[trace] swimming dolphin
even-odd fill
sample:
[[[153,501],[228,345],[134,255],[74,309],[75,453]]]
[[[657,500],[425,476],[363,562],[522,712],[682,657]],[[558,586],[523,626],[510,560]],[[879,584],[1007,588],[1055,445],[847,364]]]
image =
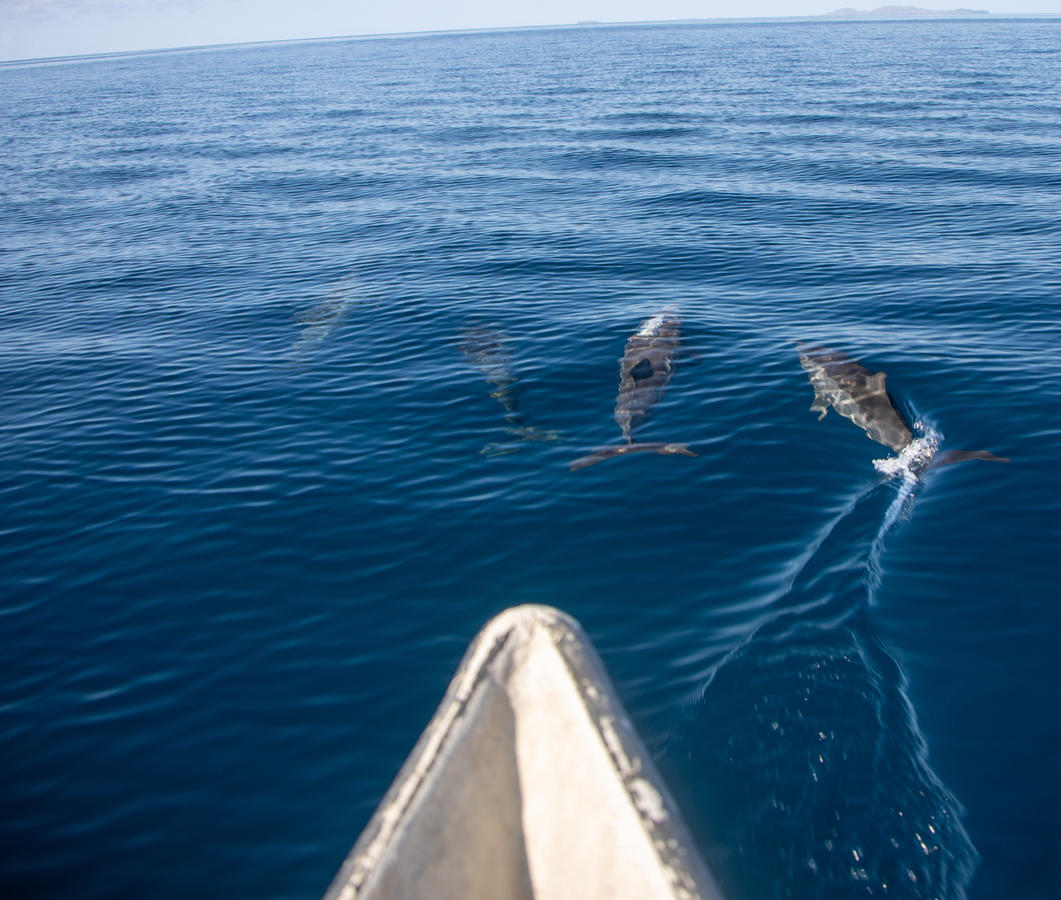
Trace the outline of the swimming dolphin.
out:
[[[664,312],[647,320],[627,342],[620,364],[620,386],[615,408],[614,417],[622,432],[625,444],[601,448],[571,463],[570,468],[574,470],[592,465],[609,458],[629,453],[650,452],[696,456],[684,443],[633,443],[633,434],[648,416],[651,409],[661,398],[673,372],[673,361],[681,339],[681,320],[675,312]]]
[[[830,407],[862,429],[869,438],[890,448],[900,454],[914,441],[913,430],[886,388],[886,373],[871,371],[845,355],[818,345],[808,345],[797,341],[798,354],[802,368],[807,372],[815,394],[811,410],[819,413],[819,419],[824,418]],[[997,456],[985,450],[952,450],[934,457],[928,465],[933,467],[974,459],[1009,462],[1007,458]]]
[[[475,327],[466,330],[460,349],[464,356],[475,365],[492,388],[490,396],[497,400],[504,411],[504,417],[507,424],[506,431],[513,436],[513,440],[488,444],[480,450],[483,455],[494,456],[517,452],[521,442],[559,440],[559,435],[554,431],[539,429],[525,424],[513,390],[517,380],[512,370],[503,335],[488,327]]]
[[[324,299],[315,305],[296,314],[295,319],[301,327],[300,335],[288,352],[289,361],[300,366],[319,345],[332,336],[341,326],[354,306],[366,302],[356,277],[350,276],[335,281],[325,286],[327,293]]]

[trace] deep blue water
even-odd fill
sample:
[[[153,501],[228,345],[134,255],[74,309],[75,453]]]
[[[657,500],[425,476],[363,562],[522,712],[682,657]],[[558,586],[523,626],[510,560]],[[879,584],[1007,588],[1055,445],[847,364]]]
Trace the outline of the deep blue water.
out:
[[[602,27],[261,46],[0,67],[0,806],[0,896],[317,897],[325,888],[432,713],[468,641],[494,612],[523,601],[553,603],[581,619],[731,897],[1048,897],[1056,891],[1061,730],[1061,478],[1061,21]],[[793,341],[818,340],[886,373],[894,398],[947,448],[987,448],[1014,460],[930,469],[915,483],[874,469],[890,453],[833,412],[819,423]],[[682,313],[686,351],[640,439],[690,442],[698,457],[635,455],[572,473],[571,460],[620,436],[612,416],[624,343],[643,321],[668,306]],[[490,334],[512,378],[508,421],[482,360],[468,354],[468,334]],[[505,430],[520,422],[557,439],[523,442]]]

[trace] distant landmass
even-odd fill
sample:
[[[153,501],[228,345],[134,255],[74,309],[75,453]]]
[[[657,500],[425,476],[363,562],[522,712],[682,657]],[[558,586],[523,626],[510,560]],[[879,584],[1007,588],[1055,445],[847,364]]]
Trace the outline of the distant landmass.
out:
[[[869,11],[845,7],[820,17],[829,18],[882,18],[947,17],[978,17],[989,16],[992,14],[985,10],[976,10],[961,8],[949,10],[930,10],[912,6],[888,5]]]

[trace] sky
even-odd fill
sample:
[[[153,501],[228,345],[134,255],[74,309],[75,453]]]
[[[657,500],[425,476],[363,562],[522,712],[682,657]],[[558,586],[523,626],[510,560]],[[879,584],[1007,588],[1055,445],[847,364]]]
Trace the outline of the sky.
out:
[[[703,18],[769,17],[826,13],[845,6],[868,10],[891,2],[939,10],[960,7],[988,10],[993,13],[1061,13],[1061,0],[855,0],[77,0],[0,0],[0,59],[10,60],[213,44],[418,31],[565,24],[586,20],[610,22]]]

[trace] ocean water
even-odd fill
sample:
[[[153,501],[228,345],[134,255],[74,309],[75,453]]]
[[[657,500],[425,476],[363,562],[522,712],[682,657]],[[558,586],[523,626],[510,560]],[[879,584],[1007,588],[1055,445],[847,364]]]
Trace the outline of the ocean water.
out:
[[[0,893],[5,897],[319,897],[433,712],[466,645],[489,616],[517,602],[549,602],[578,617],[594,642],[729,897],[1054,897],[1061,802],[1061,565],[1061,21],[943,21],[596,27],[237,47],[0,66]],[[1011,459],[888,474],[873,464],[895,455],[833,412],[819,422],[794,341],[817,341],[886,374],[895,401],[941,449],[987,449]],[[667,308],[681,314],[684,341],[670,383],[637,439],[688,442],[697,457],[636,454],[571,472],[574,458],[621,439],[613,414],[624,342],[647,319]]]

